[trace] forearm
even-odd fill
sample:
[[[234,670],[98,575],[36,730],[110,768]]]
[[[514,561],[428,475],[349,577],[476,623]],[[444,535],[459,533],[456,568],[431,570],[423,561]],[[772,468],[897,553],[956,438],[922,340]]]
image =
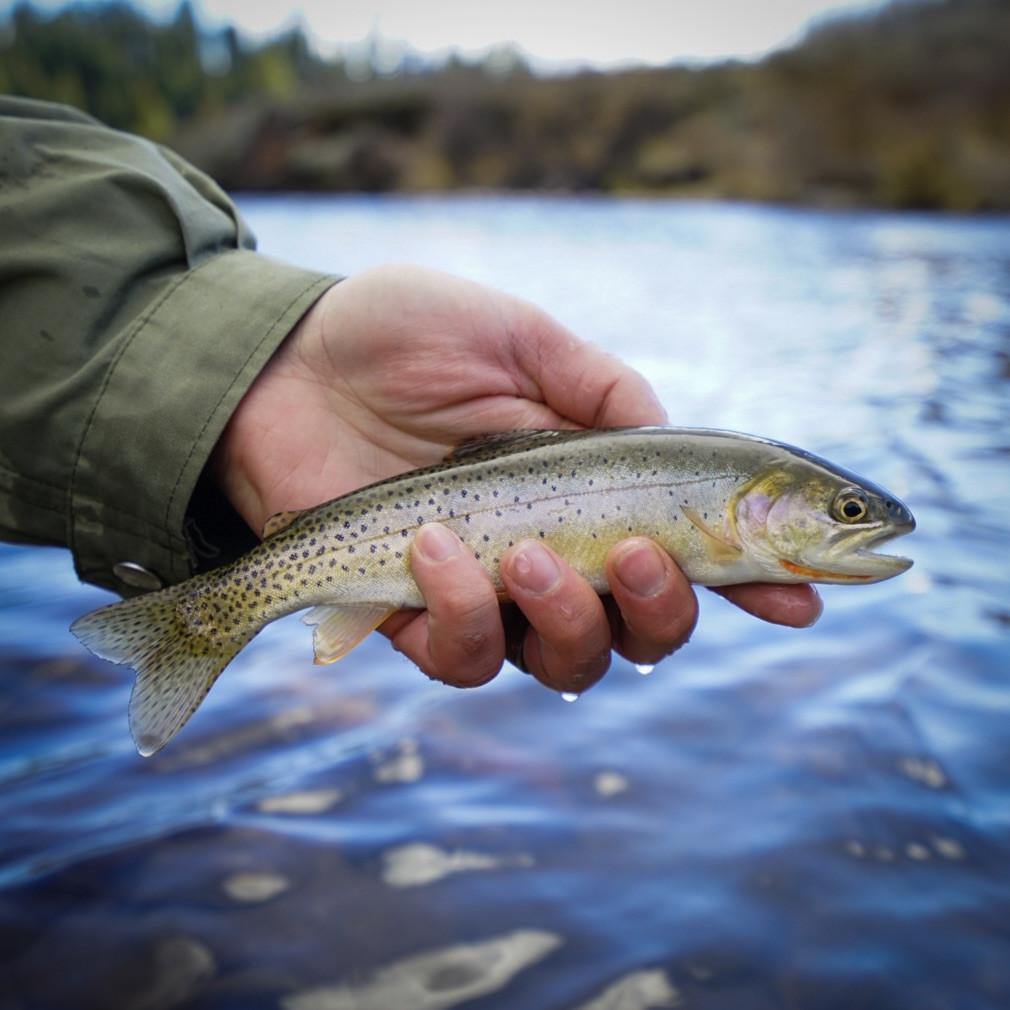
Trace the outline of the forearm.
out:
[[[254,240],[229,200],[214,183],[157,146],[105,128],[79,113],[42,104],[0,98],[0,161],[5,173],[0,190],[0,415],[0,536],[70,546],[81,578],[125,591],[111,570],[117,562],[134,561],[168,584],[186,577],[200,564],[200,555],[223,548],[193,529],[194,509],[209,496],[214,510],[224,502],[199,481],[212,450],[239,400],[281,341],[334,278],[269,261],[253,252]]]

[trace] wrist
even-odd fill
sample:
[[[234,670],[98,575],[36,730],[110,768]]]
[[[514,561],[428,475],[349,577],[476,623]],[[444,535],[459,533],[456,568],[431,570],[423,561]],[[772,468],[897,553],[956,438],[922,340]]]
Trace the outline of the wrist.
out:
[[[305,397],[306,379],[312,378],[304,349],[320,342],[331,287],[318,298],[284,338],[245,393],[229,420],[211,454],[208,465],[210,477],[232,506],[257,535],[261,534],[264,522],[275,512],[276,474],[293,465],[294,460],[285,460],[285,440],[277,435],[297,412]]]

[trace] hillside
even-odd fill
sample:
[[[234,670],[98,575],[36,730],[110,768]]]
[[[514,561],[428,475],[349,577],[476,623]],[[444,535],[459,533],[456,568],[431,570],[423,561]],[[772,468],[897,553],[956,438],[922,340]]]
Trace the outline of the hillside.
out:
[[[200,32],[186,6],[169,26],[153,26],[123,6],[46,18],[20,7],[0,49],[0,88],[81,104],[108,121],[170,143],[233,190],[424,191],[467,188],[631,193],[971,211],[1010,209],[1010,5],[1003,0],[903,0],[872,16],[833,21],[810,33],[803,41],[756,64],[730,63],[696,69],[681,67],[543,78],[521,65],[404,66],[393,76],[364,75],[341,63],[321,61],[296,31],[259,48],[244,46],[233,32],[211,39]]]

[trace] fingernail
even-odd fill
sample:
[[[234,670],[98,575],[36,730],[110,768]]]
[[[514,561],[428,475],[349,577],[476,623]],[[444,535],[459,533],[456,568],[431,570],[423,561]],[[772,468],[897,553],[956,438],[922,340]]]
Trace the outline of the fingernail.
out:
[[[629,547],[616,561],[615,570],[618,578],[629,591],[639,596],[650,597],[659,593],[666,583],[666,569],[656,547],[650,543]]]
[[[457,538],[446,528],[438,524],[429,524],[421,527],[415,537],[414,546],[429,560],[437,562],[443,562],[457,555],[460,550],[460,544]]]
[[[540,594],[547,592],[557,584],[560,578],[560,570],[553,556],[539,544],[529,541],[520,545],[518,552],[513,557],[510,567],[510,575],[521,587],[529,591]]]

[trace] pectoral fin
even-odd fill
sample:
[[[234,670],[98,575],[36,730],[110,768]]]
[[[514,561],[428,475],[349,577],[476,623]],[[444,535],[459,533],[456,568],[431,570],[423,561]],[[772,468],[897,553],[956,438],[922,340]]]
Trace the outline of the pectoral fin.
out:
[[[729,562],[737,560],[741,556],[743,549],[741,545],[728,537],[713,530],[699,514],[696,510],[683,504],[681,509],[689,521],[704,535],[707,550],[712,560],[718,562]]]
[[[313,640],[315,663],[320,665],[332,663],[346,655],[391,614],[396,609],[383,605],[343,606],[318,606],[310,610],[302,619],[305,624],[314,627]]]

